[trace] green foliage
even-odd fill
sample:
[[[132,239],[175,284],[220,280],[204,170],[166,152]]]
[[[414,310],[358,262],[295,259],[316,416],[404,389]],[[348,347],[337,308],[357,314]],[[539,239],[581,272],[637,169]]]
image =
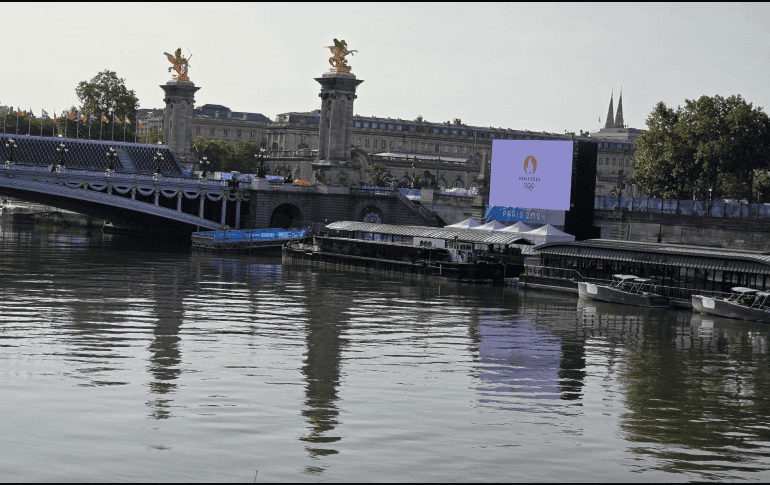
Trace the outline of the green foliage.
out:
[[[369,185],[377,187],[382,187],[387,185],[383,179],[383,177],[387,169],[384,164],[379,163],[375,163],[370,166],[368,170],[369,180]]]
[[[147,129],[145,134],[138,136],[137,141],[141,143],[156,144],[163,139],[163,131],[157,127],[153,126]]]
[[[259,143],[243,141],[240,141],[235,144],[232,166],[232,170],[242,173],[256,174],[259,166],[258,160],[254,155],[259,153]]]
[[[757,186],[756,179],[770,168],[770,118],[759,108],[754,108],[737,94],[726,98],[717,95],[713,97],[703,96],[697,100],[685,100],[685,106],[673,110],[660,101],[647,118],[648,131],[635,140],[637,161],[632,182],[643,187],[656,196],[671,198],[689,198],[693,193],[705,198],[712,189],[712,199],[727,198],[744,198],[751,200]]]
[[[114,71],[104,70],[88,81],[83,81],[79,83],[75,90],[81,104],[81,108],[71,107],[70,112],[75,110],[80,114],[95,114],[99,120],[84,123],[79,119],[71,120],[60,117],[57,124],[64,134],[65,122],[68,134],[76,130],[80,133],[86,133],[81,137],[89,138],[88,129],[90,124],[90,139],[99,139],[102,131],[102,139],[113,139],[113,129],[115,140],[123,140],[125,127],[125,140],[134,140],[136,125],[136,115],[139,103],[134,91],[126,88],[124,78],[118,78]],[[113,114],[117,115],[122,122],[113,127]],[[102,114],[107,116],[109,123],[103,123],[100,128],[100,119]],[[124,120],[127,115],[130,123],[126,125]]]
[[[241,141],[237,142],[234,148],[230,142],[223,140],[207,140],[202,137],[193,137],[192,142],[199,159],[205,155],[211,164],[208,170],[213,171],[221,171],[225,172],[236,171],[242,173],[247,173],[256,174],[259,166],[258,160],[253,156],[259,152],[259,144],[251,142]]]
[[[38,136],[52,136],[54,125],[52,119],[33,118],[29,113],[25,116],[18,115],[14,110],[0,117],[0,124],[5,124],[0,130],[3,133]]]

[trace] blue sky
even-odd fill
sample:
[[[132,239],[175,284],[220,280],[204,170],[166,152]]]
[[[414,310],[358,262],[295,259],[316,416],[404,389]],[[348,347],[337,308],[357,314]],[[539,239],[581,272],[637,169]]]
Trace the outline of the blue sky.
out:
[[[337,37],[357,51],[349,60],[353,73],[365,82],[359,86],[355,114],[408,119],[422,115],[426,120],[440,122],[460,118],[466,124],[554,132],[596,130],[605,121],[611,90],[615,91],[615,106],[622,85],[625,123],[640,128],[658,100],[672,107],[702,95],[740,95],[768,112],[770,67],[770,5],[758,4],[541,4],[416,4],[210,4],[16,4],[3,4],[2,68],[0,72],[0,104],[58,112],[77,102],[74,87],[105,69],[115,70],[138,95],[142,109],[163,107],[161,85],[171,79],[164,53],[180,48],[192,52],[190,79],[202,88],[196,95],[196,105],[220,103],[238,111],[260,112],[273,119],[279,112],[312,110],[320,107],[319,86],[314,79],[330,69],[328,48]]]

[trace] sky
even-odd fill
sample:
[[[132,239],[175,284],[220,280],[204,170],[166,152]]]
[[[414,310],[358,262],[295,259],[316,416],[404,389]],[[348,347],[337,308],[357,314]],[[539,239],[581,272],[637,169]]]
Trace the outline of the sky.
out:
[[[646,128],[645,120],[658,101],[673,107],[703,96],[739,94],[768,113],[770,98],[770,4],[667,4],[629,3],[565,4],[393,3],[313,4],[211,3],[3,4],[3,34],[0,40],[0,105],[58,112],[78,103],[74,87],[104,70],[114,70],[137,95],[142,108],[163,108],[163,92],[159,86],[172,79],[165,54],[181,47],[185,57],[191,55],[189,76],[198,88],[195,105],[222,104],[235,111],[257,112],[274,119],[278,113],[319,109],[320,86],[314,79],[329,71],[330,46],[335,38],[344,39],[355,53],[347,58],[353,74],[364,81],[358,88],[354,112],[359,115],[444,122],[460,118],[465,124],[557,133],[597,130],[606,118],[611,92],[617,97],[622,87],[625,124],[635,128]]]

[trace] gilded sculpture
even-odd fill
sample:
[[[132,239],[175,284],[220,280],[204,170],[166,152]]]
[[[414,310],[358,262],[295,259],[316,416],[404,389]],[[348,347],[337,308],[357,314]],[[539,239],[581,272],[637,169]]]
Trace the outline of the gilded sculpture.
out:
[[[348,54],[352,55],[356,50],[349,51],[345,40],[338,41],[335,37],[334,42],[335,46],[328,46],[334,56],[329,59],[329,63],[333,66],[331,72],[350,73],[351,69],[345,58]]]
[[[185,59],[181,54],[181,48],[178,48],[174,55],[164,52],[168,59],[173,65],[173,66],[168,69],[168,73],[174,70],[178,73],[172,76],[174,80],[182,82],[190,82],[188,75],[189,63],[189,59]]]

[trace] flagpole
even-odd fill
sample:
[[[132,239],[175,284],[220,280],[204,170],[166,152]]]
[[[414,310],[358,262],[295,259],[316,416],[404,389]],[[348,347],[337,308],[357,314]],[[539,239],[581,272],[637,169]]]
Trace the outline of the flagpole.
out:
[[[75,122],[76,120],[76,139],[79,139],[79,124],[78,119],[76,114]]]
[[[91,127],[92,123],[91,114],[88,115],[89,129],[89,141],[91,138]]]
[[[104,115],[102,114],[101,113],[100,122],[100,141],[101,141],[103,137],[102,138],[103,130],[103,119]]]
[[[112,140],[114,143],[114,124],[115,126],[114,117],[114,112],[113,112],[112,129]]]
[[[124,120],[124,138],[123,142],[125,143],[127,122],[126,123],[127,117],[125,117]]]
[[[19,115],[17,110],[16,117],[16,134],[18,137],[18,121]]]
[[[67,132],[68,124],[67,122],[69,117],[69,113],[67,111],[67,115],[64,117],[65,121],[65,133],[64,138],[67,138]]]

